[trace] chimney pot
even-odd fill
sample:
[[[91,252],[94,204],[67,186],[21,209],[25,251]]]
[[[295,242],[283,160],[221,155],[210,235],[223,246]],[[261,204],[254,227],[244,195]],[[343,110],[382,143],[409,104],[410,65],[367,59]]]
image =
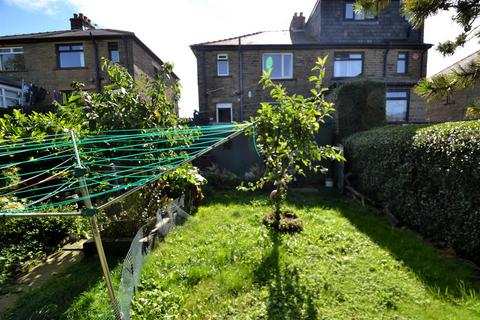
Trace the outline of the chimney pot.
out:
[[[92,21],[86,16],[81,13],[78,14],[74,13],[72,18],[70,18],[71,28],[71,30],[80,30],[95,29],[92,24]]]
[[[305,28],[306,20],[304,16],[303,17],[303,12],[300,12],[299,16],[298,13],[295,13],[292,19],[290,26],[290,31],[303,31]]]

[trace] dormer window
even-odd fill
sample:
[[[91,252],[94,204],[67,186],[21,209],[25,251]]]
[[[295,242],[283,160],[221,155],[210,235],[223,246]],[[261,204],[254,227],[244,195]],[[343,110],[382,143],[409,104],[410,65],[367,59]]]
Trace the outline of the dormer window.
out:
[[[354,1],[346,1],[345,4],[345,19],[348,20],[364,21],[365,20],[376,20],[377,16],[370,14],[369,14],[362,12],[355,12],[354,3]]]

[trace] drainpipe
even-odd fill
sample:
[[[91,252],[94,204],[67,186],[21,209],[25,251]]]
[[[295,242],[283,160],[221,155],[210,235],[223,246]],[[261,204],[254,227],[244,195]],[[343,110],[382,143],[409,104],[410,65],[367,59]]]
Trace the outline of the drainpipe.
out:
[[[387,64],[388,54],[391,49],[391,43],[389,42],[387,42],[387,48],[384,55],[384,63],[383,76],[386,81],[387,73]]]
[[[421,62],[420,60],[421,65],[420,74],[420,78],[422,78],[426,77],[426,69],[424,65],[425,55],[428,50],[429,49],[424,49],[421,54]]]
[[[91,32],[90,31],[90,35],[93,45],[94,49],[95,63],[95,75],[96,79],[95,80],[96,84],[96,88],[97,92],[100,92],[101,90],[100,68],[99,64],[99,60],[98,45],[96,41]]]
[[[243,122],[244,118],[244,105],[243,86],[243,81],[244,83],[243,74],[243,55],[242,48],[241,37],[239,37],[238,47],[239,55],[239,85],[240,105],[240,122]]]
[[[202,71],[203,89],[204,105],[206,109],[207,112],[209,108],[208,107],[208,84],[207,82],[208,80],[206,72],[206,56],[205,51],[206,50],[202,49],[202,67],[201,65]]]
[[[127,38],[124,36],[122,36],[122,40],[124,45],[125,57],[125,66],[129,73],[133,76],[133,70],[130,70],[130,57],[129,53],[128,46]]]

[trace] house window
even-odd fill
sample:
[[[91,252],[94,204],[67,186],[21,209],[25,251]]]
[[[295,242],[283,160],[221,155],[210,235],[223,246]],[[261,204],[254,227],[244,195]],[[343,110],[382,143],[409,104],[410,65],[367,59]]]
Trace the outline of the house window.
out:
[[[354,1],[346,1],[345,4],[345,19],[348,20],[355,20],[359,21],[368,20],[376,20],[377,18],[376,16],[368,13],[360,12],[356,12],[354,6]]]
[[[407,120],[407,114],[409,98],[409,94],[407,90],[388,90],[386,98],[386,118],[388,122],[401,122]]]
[[[361,75],[363,72],[363,53],[354,53],[342,52],[338,52],[333,56],[335,57],[334,66],[334,78],[355,77]]]
[[[233,121],[233,117],[232,104],[230,103],[218,103],[216,106],[216,117],[217,123],[230,123]]]
[[[217,75],[220,76],[229,76],[229,59],[228,54],[218,54],[217,57]]]
[[[268,54],[263,54],[263,71],[267,72],[271,71],[270,76],[273,79],[291,79],[293,76],[293,53],[272,53]]]
[[[118,47],[118,43],[116,42],[109,42],[108,45],[109,56],[109,60],[110,60],[115,63],[120,63],[120,53]]]
[[[82,44],[63,44],[57,46],[59,68],[81,68],[85,67],[84,56],[84,49]]]
[[[24,51],[22,47],[16,47],[14,48],[0,48],[0,71],[18,71],[25,70]]]
[[[22,93],[21,89],[9,88],[0,86],[0,108],[6,108],[11,107],[18,106],[22,105]]]
[[[407,73],[408,67],[408,53],[406,52],[400,52],[399,54],[398,52],[397,63],[397,73],[402,74],[403,74]]]

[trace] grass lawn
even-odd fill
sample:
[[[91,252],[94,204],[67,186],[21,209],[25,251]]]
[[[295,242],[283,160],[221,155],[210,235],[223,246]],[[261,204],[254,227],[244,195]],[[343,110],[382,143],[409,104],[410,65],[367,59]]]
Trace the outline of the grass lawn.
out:
[[[393,228],[371,212],[332,191],[325,190],[318,194],[291,193],[287,206],[304,219],[305,230],[302,234],[278,236],[267,231],[260,223],[262,217],[270,210],[263,195],[234,192],[208,193],[208,201],[193,218],[173,232],[148,259],[143,271],[141,287],[133,302],[132,319],[463,319],[480,319],[480,276],[469,265],[440,254],[408,231]],[[78,269],[52,280],[43,288],[30,293],[17,304],[11,319],[28,319],[25,315],[37,311],[32,319],[110,319],[107,297],[96,261],[86,261],[72,268]],[[50,316],[41,317],[41,306],[51,305]],[[118,282],[119,266],[113,269]]]

